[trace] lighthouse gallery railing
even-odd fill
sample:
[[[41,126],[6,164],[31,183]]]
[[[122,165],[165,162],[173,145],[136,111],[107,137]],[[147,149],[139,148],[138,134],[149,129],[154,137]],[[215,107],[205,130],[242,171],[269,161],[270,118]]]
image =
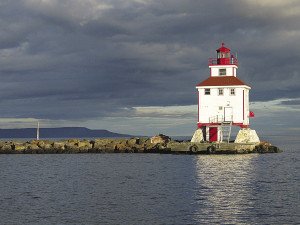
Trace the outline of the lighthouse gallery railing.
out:
[[[229,122],[233,122],[233,115],[229,116],[231,117],[227,117],[225,118],[224,116],[218,115],[216,116],[210,117],[209,119],[209,123],[218,123]]]
[[[237,58],[233,57],[234,58],[220,58],[222,59],[214,58],[209,58],[208,63],[210,65],[238,65],[238,62]]]

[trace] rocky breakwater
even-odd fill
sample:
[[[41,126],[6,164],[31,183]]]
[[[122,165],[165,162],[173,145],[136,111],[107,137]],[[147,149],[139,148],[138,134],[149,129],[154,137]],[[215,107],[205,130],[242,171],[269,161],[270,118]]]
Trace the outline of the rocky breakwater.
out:
[[[41,154],[45,153],[46,154],[73,153],[149,153],[153,152],[154,153],[166,151],[166,143],[157,143],[159,142],[152,143],[150,138],[131,138],[129,139],[100,139],[88,140],[74,139],[54,141],[48,140],[35,140],[23,142],[17,141],[4,141],[0,142],[0,154]]]
[[[192,143],[188,141],[180,141],[172,140],[168,137],[164,135],[158,135],[151,138],[141,138],[119,139],[98,139],[90,140],[72,139],[55,141],[47,140],[35,140],[23,142],[19,141],[4,141],[0,142],[0,154],[57,154],[80,153],[176,153],[199,154],[225,154],[258,153],[270,153],[281,152],[278,148],[266,142],[261,143],[257,145],[249,147],[232,143],[232,145],[227,145],[207,143]]]

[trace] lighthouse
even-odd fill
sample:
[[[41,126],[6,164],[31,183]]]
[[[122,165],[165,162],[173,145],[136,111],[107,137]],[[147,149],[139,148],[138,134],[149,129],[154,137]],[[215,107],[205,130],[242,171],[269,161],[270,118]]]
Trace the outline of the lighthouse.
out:
[[[208,62],[209,72],[210,74],[208,78],[197,84],[196,88],[198,92],[198,122],[197,120],[198,133],[201,133],[203,141],[216,142],[222,142],[226,141],[229,142],[232,126],[237,126],[243,129],[249,128],[249,117],[255,114],[249,112],[249,92],[251,87],[237,77],[238,60],[231,52],[231,50],[222,43],[220,47],[216,50],[217,54],[217,58],[209,58]]]

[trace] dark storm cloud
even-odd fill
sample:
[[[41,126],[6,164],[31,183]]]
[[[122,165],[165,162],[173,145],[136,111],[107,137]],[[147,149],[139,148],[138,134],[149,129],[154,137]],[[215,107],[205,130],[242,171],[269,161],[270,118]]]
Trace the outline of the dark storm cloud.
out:
[[[210,1],[186,1],[176,0],[154,1],[103,1],[91,0],[87,1],[45,0],[22,0],[18,1],[1,1],[0,6],[0,113],[1,117],[30,117],[50,119],[78,119],[118,115],[130,115],[131,107],[140,106],[188,105],[197,103],[195,84],[208,77],[207,58],[215,56],[215,50],[222,41],[238,53],[240,65],[238,76],[252,87],[251,100],[263,101],[286,97],[295,98],[300,96],[299,73],[300,46],[298,42],[300,37],[300,4],[296,1]]]

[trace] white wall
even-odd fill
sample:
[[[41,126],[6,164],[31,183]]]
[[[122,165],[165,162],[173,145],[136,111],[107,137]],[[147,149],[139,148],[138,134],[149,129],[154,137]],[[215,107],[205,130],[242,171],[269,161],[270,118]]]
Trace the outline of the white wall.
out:
[[[219,69],[226,69],[226,76],[235,76],[236,78],[236,71],[238,67],[234,65],[220,65],[216,66],[209,66],[209,67],[211,70],[211,76],[219,76]]]
[[[224,107],[232,107],[233,115],[233,123],[242,123],[245,125],[249,125],[249,117],[248,119],[249,111],[249,87],[245,86],[219,86],[221,87],[210,86],[212,87],[197,87],[199,96],[199,123],[210,123],[210,118],[218,116],[220,118],[224,118]],[[203,89],[210,88],[210,95],[205,95]],[[223,88],[224,94],[219,96],[218,93],[218,88]],[[230,91],[231,88],[235,88],[235,95],[231,96]],[[243,118],[243,89],[244,91],[244,106],[245,104],[244,111],[244,121]],[[221,105],[222,109],[218,109]]]

